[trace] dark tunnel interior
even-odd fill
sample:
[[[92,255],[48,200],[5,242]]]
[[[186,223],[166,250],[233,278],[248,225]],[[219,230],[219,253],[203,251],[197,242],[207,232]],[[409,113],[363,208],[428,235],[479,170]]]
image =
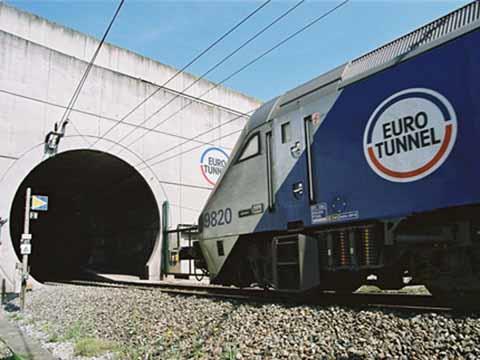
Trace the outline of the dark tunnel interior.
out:
[[[10,228],[15,249],[20,259],[20,242],[24,221],[25,194],[27,187],[31,187],[32,194],[49,196],[48,212],[38,212],[38,219],[30,221],[30,231],[32,235],[32,252],[29,260],[32,276],[39,281],[62,280],[80,278],[86,269],[106,273],[129,274],[144,277],[146,273],[146,264],[152,252],[159,230],[159,210],[150,187],[139,173],[127,163],[111,155],[101,152],[89,150],[80,150],[61,153],[43,162],[31,171],[22,183],[15,196],[11,211]]]

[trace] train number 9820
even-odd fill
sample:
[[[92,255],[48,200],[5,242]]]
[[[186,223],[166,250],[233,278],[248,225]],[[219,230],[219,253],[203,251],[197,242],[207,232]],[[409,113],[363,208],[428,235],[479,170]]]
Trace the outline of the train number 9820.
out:
[[[214,211],[206,212],[203,216],[203,226],[207,228],[210,227],[222,226],[223,225],[230,224],[232,220],[232,211],[229,207],[224,209],[220,209],[216,211]]]

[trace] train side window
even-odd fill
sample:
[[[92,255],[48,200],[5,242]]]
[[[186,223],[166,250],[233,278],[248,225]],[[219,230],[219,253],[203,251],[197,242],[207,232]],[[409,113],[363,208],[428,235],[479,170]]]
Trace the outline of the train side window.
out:
[[[290,122],[287,122],[281,125],[281,139],[282,145],[291,141],[291,131]]]
[[[248,159],[260,154],[260,138],[259,133],[257,133],[251,137],[250,138],[244,146],[242,151],[239,157],[238,158],[237,162],[240,162]]]

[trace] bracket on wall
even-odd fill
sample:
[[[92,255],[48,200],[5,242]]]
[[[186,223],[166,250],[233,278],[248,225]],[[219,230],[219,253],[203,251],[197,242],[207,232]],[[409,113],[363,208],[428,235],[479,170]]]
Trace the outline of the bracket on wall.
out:
[[[68,125],[68,120],[66,120],[66,121],[62,123],[60,131],[59,132],[59,127],[58,123],[54,123],[54,130],[49,132],[46,136],[45,141],[45,151],[44,149],[45,154],[50,155],[54,155],[57,153],[58,147],[59,144],[61,139],[65,134],[65,130],[67,123]]]
[[[0,229],[8,222],[8,218],[5,218],[5,219],[1,217],[0,218]],[[0,245],[2,245],[1,236],[0,238]]]

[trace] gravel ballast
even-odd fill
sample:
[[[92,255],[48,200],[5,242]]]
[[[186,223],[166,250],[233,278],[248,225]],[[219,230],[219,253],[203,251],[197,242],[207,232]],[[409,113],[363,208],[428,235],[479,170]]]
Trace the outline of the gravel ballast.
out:
[[[12,357],[13,355],[13,354],[9,348],[1,341],[0,342],[0,359],[7,359]]]
[[[99,339],[111,345],[110,351],[91,357],[97,359],[184,359],[193,358],[216,359],[271,359],[275,358],[294,359],[476,359],[480,359],[480,314],[458,315],[447,313],[430,313],[400,312],[384,309],[367,309],[363,310],[334,306],[293,306],[278,304],[258,304],[164,294],[157,290],[71,286],[66,285],[46,287],[28,294],[27,309],[24,315],[14,317],[30,335],[39,339],[59,358],[66,359],[81,358],[75,352],[75,344],[84,339]]]

